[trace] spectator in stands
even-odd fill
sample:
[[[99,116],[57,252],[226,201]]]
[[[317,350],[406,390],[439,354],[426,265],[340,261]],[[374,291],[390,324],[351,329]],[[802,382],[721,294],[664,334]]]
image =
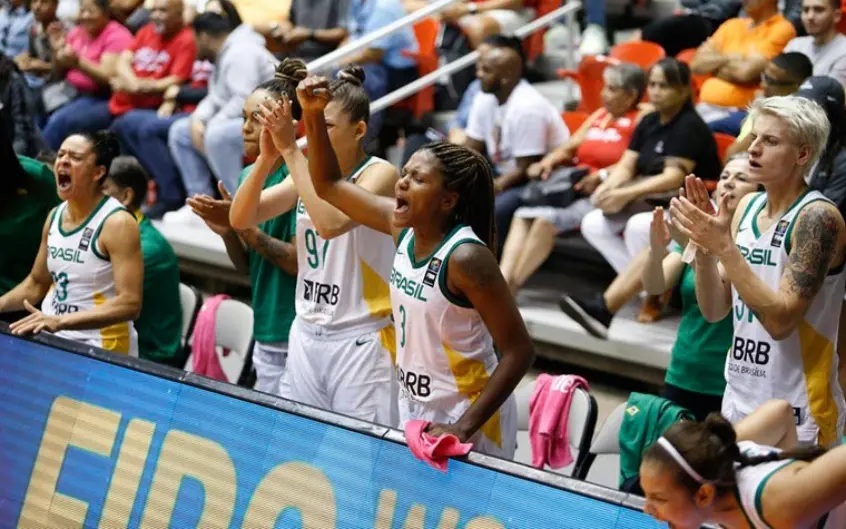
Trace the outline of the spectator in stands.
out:
[[[366,77],[364,88],[371,100],[375,101],[386,94],[414,80],[418,72],[414,59],[404,56],[403,51],[417,51],[417,40],[410,26],[395,32],[375,42],[344,60],[345,64],[361,66],[364,70]],[[348,33],[347,41],[353,41],[377,30],[406,16],[399,0],[350,0],[346,26]],[[378,128],[371,125],[372,133]]]
[[[831,127],[821,106],[797,95],[756,100],[750,111],[754,141],[750,147],[750,181],[763,184],[765,191],[743,199],[734,219],[727,209],[716,214],[704,196],[704,183],[692,176],[686,177],[685,196],[671,201],[671,214],[675,226],[699,248],[695,253],[697,299],[704,316],[713,323],[733,312],[734,342],[726,363],[727,386],[721,413],[736,423],[769,398],[785,398],[794,406],[799,439],[801,443],[829,446],[841,441],[846,403],[837,380],[838,372],[835,346],[846,277],[843,266],[846,255],[846,228],[836,206],[816,191],[808,192],[804,179],[821,154]]]
[[[31,269],[40,248],[44,222],[50,212],[60,202],[56,193],[56,181],[49,167],[37,161],[27,157],[16,155],[11,142],[5,133],[5,118],[0,117],[0,122],[4,123],[0,130],[0,166],[4,175],[0,179],[0,245],[7,250],[0,252],[0,297],[25,279]],[[25,317],[27,312],[0,314],[0,321],[12,322]]]
[[[138,353],[141,358],[180,368],[184,367],[187,357],[181,343],[182,313],[179,291],[180,276],[177,258],[170,244],[164,237],[139,210],[147,192],[148,175],[137,160],[129,156],[118,156],[113,162],[103,185],[104,193],[118,200],[132,213],[138,224],[143,262],[143,304],[140,314],[134,323],[138,336]]]
[[[45,331],[66,339],[118,353],[137,356],[137,337],[132,324],[141,310],[143,268],[138,227],[134,219],[118,201],[103,194],[101,186],[108,173],[112,160],[119,154],[119,143],[109,131],[71,135],[62,143],[54,168],[59,198],[64,200],[46,219],[43,226],[41,246],[28,277],[0,298],[0,312],[27,310],[31,314],[9,326],[14,334],[35,334]],[[41,310],[34,308],[40,302]]]
[[[675,56],[685,49],[697,48],[713,34],[719,26],[728,20],[737,16],[743,2],[739,0],[682,0],[682,9],[674,15],[655,20],[642,29],[641,34],[643,40],[656,43],[664,48],[668,56]]]
[[[713,136],[693,107],[690,90],[690,69],[671,57],[658,62],[649,72],[647,94],[656,111],[644,117],[635,129],[629,147],[603,183],[596,190],[590,198],[596,209],[586,214],[581,224],[581,234],[599,252],[618,273],[624,270],[633,257],[648,246],[651,217],[649,199],[665,200],[668,193],[677,191],[687,173],[694,171],[712,181],[718,177],[720,165]]]
[[[253,353],[253,363],[256,368],[257,379],[255,389],[263,392],[279,394],[287,360],[289,331],[295,316],[294,308],[297,268],[296,247],[291,243],[295,236],[296,211],[293,207],[287,212],[247,229],[234,231],[229,220],[231,197],[220,182],[221,201],[208,196],[192,197],[187,201],[194,212],[201,217],[212,230],[223,238],[228,255],[237,269],[250,275],[254,316],[253,334],[256,344]],[[255,118],[261,111],[262,102],[269,98],[279,98],[289,94],[294,118],[299,119],[302,113],[295,95],[297,83],[307,75],[305,64],[300,60],[284,59],[277,69],[273,79],[257,87],[245,102],[243,131],[245,152],[248,158],[255,159],[261,154],[272,158],[273,162],[270,173],[265,182],[264,189],[276,186],[288,177],[288,169],[275,147],[269,134],[262,134],[263,127]],[[253,164],[242,170],[239,185],[255,169]]]
[[[813,75],[818,76],[826,75],[836,79],[842,84],[846,84],[846,37],[838,32],[837,26],[842,16],[841,0],[803,0],[802,9],[802,23],[808,35],[792,39],[786,46],[785,51],[802,53],[809,57],[813,64]]]
[[[609,33],[613,33],[614,28],[607,28],[606,8],[616,8],[624,26],[631,27],[632,19],[642,20],[646,19],[659,20],[667,18],[679,5],[679,0],[651,0],[647,1],[627,0],[610,2],[606,0],[585,0],[583,4],[585,9],[585,22],[587,26],[582,33],[579,51],[581,56],[602,54],[608,50],[609,44]],[[698,4],[698,0],[681,0],[681,5]]]
[[[780,53],[796,33],[791,23],[778,13],[778,0],[748,0],[744,5],[746,16],[728,20],[699,48],[690,65],[694,73],[713,75],[702,85],[699,97],[700,101],[697,109],[705,121],[709,122],[726,117],[729,113],[746,107],[753,99],[768,61]]]
[[[79,15],[79,24],[66,34],[62,26],[53,24],[47,28],[52,48],[56,50],[53,57],[53,66],[62,81],[43,91],[42,98],[45,113],[50,114],[42,133],[47,146],[55,150],[68,135],[77,130],[82,130],[91,112],[107,113],[102,110],[107,105],[111,79],[115,76],[117,63],[121,54],[132,44],[132,36],[126,28],[111,19],[107,0],[82,0]]]
[[[42,142],[37,130],[31,111],[28,95],[28,88],[25,80],[12,59],[0,53],[0,114],[3,118],[4,132],[12,141],[16,153],[34,158],[41,148]]]
[[[201,57],[214,60],[216,67],[210,85],[209,93],[190,116],[176,121],[170,129],[168,142],[171,153],[179,169],[188,196],[199,194],[210,195],[214,193],[213,180],[221,181],[230,192],[238,188],[237,176],[243,167],[242,108],[245,100],[255,86],[273,77],[275,58],[265,49],[262,37],[246,24],[232,30],[224,17],[213,13],[203,13],[195,18],[193,24]],[[185,214],[190,213],[190,208],[185,208]]]
[[[503,241],[510,225],[511,218],[521,203],[522,190],[528,178],[527,171],[530,165],[541,160],[543,156],[568,141],[569,133],[555,107],[523,78],[525,60],[520,40],[514,37],[494,36],[484,42],[491,47],[479,58],[476,69],[485,96],[476,97],[469,115],[465,145],[485,154],[495,164],[497,197],[495,202],[497,228]]]
[[[336,49],[347,37],[346,18],[350,0],[292,0],[287,19],[268,24],[269,36],[280,49],[281,55],[300,58],[308,62],[316,59]]]
[[[448,23],[458,24],[470,42],[471,47],[476,48],[488,37],[498,34],[511,36],[520,28],[535,18],[535,0],[460,0],[438,13],[442,21]],[[407,12],[413,12],[431,2],[427,0],[404,0],[403,4]]]
[[[189,28],[184,26],[182,15],[182,0],[151,0],[150,8],[152,22],[144,27],[134,38],[128,49],[124,51],[118,60],[109,82],[113,93],[108,102],[95,102],[88,107],[84,115],[75,115],[62,124],[65,132],[85,131],[108,128],[114,119],[119,118],[133,109],[156,109],[162,102],[162,95],[170,86],[182,84],[190,78],[196,52],[193,36]],[[56,134],[54,130],[47,142],[54,141]]]
[[[0,53],[12,58],[16,57],[27,49],[29,31],[33,21],[33,17],[28,0],[7,0],[0,8]]]
[[[761,91],[764,97],[768,97],[793,94],[805,80],[812,75],[813,66],[807,56],[798,52],[786,52],[778,55],[769,62],[761,76]],[[745,109],[731,112],[725,117],[709,123],[709,128],[714,132],[718,132],[736,136],[740,133],[744,120],[748,113]]]
[[[826,76],[809,78],[795,95],[817,102],[826,112],[831,128],[824,150],[819,162],[811,171],[808,183],[810,189],[820,191],[839,208],[842,216],[846,211],[846,109],[844,105],[846,98],[843,87],[838,81]]]
[[[548,179],[559,165],[583,167],[591,171],[573,186],[578,194],[574,201],[565,207],[537,206],[521,207],[516,210],[504,247],[500,264],[503,275],[512,290],[516,292],[547,258],[553,249],[556,235],[579,228],[583,217],[592,207],[588,198],[602,181],[602,177],[620,158],[628,146],[633,131],[644,111],[638,108],[646,87],[645,74],[639,66],[627,63],[608,67],[604,72],[604,84],[602,92],[603,107],[592,114],[567,142],[527,169],[528,176],[533,179]]]
[[[41,98],[41,89],[45,83],[55,77],[52,61],[53,54],[47,29],[50,24],[57,22],[56,13],[58,5],[58,0],[32,0],[31,7],[34,19],[29,32],[27,49],[14,59],[20,71],[24,72],[27,83],[31,90],[30,96],[32,107],[39,115],[43,113],[40,102]]]

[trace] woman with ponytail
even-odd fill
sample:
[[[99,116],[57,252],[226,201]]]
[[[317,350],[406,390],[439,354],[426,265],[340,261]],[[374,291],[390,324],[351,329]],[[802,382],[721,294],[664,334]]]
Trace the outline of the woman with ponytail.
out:
[[[311,182],[308,162],[297,146],[294,119],[298,110],[292,89],[281,96],[266,98],[264,110],[257,116],[264,126],[261,152],[250,175],[244,180],[233,201],[229,220],[236,229],[246,229],[295,209],[296,242],[289,253],[297,273],[295,302],[296,314],[289,337],[287,366],[280,390],[282,397],[364,420],[392,426],[397,423],[390,349],[393,345],[388,284],[393,256],[393,243],[388,236],[365,227],[317,196]],[[340,170],[350,184],[369,193],[390,198],[398,177],[397,170],[385,160],[367,155],[362,145],[367,131],[370,102],[362,87],[364,73],[359,67],[343,70],[331,86],[338,98],[325,109],[325,119],[331,126],[331,143],[326,145],[340,165]],[[267,168],[284,160],[292,177],[271,187],[266,184]],[[299,73],[305,74],[304,64]]]
[[[14,334],[33,334],[46,331],[62,337],[115,352],[138,357],[137,336],[133,323],[140,312],[142,299],[143,267],[139,229],[135,219],[119,201],[105,194],[102,187],[114,158],[119,155],[119,143],[112,132],[101,132],[72,134],[60,146],[54,167],[58,196],[63,202],[54,208],[43,225],[41,246],[29,275],[19,284],[0,298],[0,312],[27,310],[30,314],[12,324],[10,328]],[[34,306],[41,302],[41,311]]]
[[[516,442],[516,407],[511,393],[530,366],[535,352],[513,297],[499,269],[495,256],[494,187],[491,167],[481,155],[467,148],[443,142],[431,143],[414,154],[406,165],[392,197],[380,196],[345,181],[330,140],[333,133],[328,109],[337,104],[338,90],[324,78],[311,77],[298,86],[297,95],[302,107],[309,147],[309,168],[317,194],[366,227],[391,235],[397,246],[391,274],[391,304],[396,332],[396,368],[400,387],[399,408],[401,429],[411,420],[429,421],[426,431],[431,435],[454,434],[463,442],[472,442],[476,450],[508,459],[513,458]]]
[[[846,445],[827,451],[818,447],[799,447],[793,407],[788,401],[768,401],[734,426],[719,414],[712,414],[703,422],[684,421],[671,426],[658,441],[644,453],[640,471],[641,484],[646,496],[645,512],[674,529],[696,529],[706,523],[715,523],[726,529],[843,529],[846,525]]]

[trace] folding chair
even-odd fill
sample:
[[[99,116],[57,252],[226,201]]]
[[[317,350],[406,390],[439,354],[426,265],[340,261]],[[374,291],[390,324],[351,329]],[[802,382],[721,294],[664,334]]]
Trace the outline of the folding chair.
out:
[[[619,404],[608,417],[590,447],[586,455],[574,471],[575,478],[607,486],[614,489],[619,489],[620,448],[619,441],[619,433],[627,403]]]
[[[225,299],[219,306],[215,316],[215,341],[219,364],[229,383],[243,385],[252,368],[252,353],[255,343],[252,335],[253,325],[253,312],[251,307],[237,300]],[[193,352],[188,358],[185,367],[185,371],[193,371]],[[224,357],[222,353],[223,348],[228,349],[230,353]]]
[[[182,347],[187,347],[189,338],[193,330],[197,315],[201,306],[202,299],[199,293],[194,287],[181,283],[180,282],[179,287],[180,303],[182,311],[182,328],[181,332],[182,342]]]
[[[572,472],[573,476],[583,463],[584,458],[588,456],[590,444],[593,437],[597,419],[598,408],[595,398],[588,392],[578,387],[573,396],[569,415],[567,419],[568,423],[569,443],[571,448],[577,452]],[[529,431],[529,404],[535,385],[534,381],[519,387],[515,392],[518,431]]]

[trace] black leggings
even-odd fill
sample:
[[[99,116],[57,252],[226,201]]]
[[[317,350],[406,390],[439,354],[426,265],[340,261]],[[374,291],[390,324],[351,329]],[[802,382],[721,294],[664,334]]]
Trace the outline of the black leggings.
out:
[[[721,410],[722,396],[712,395],[686,390],[665,382],[661,395],[664,398],[691,411],[695,416],[698,421],[704,421],[708,414],[714,412],[719,413]]]
[[[698,47],[713,33],[716,28],[712,22],[702,16],[690,14],[692,15],[677,15],[664,18],[651,23],[642,29],[642,39],[661,45],[665,50],[668,56],[673,57],[683,50]]]

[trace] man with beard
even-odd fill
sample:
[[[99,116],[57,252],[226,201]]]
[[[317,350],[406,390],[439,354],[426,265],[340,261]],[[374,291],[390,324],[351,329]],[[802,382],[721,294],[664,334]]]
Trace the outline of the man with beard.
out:
[[[813,64],[813,75],[818,76],[829,76],[835,78],[842,84],[846,84],[846,36],[837,32],[837,26],[842,15],[841,0],[803,0],[802,9],[802,23],[808,35],[792,39],[785,48],[785,52],[800,52],[809,57]]]

